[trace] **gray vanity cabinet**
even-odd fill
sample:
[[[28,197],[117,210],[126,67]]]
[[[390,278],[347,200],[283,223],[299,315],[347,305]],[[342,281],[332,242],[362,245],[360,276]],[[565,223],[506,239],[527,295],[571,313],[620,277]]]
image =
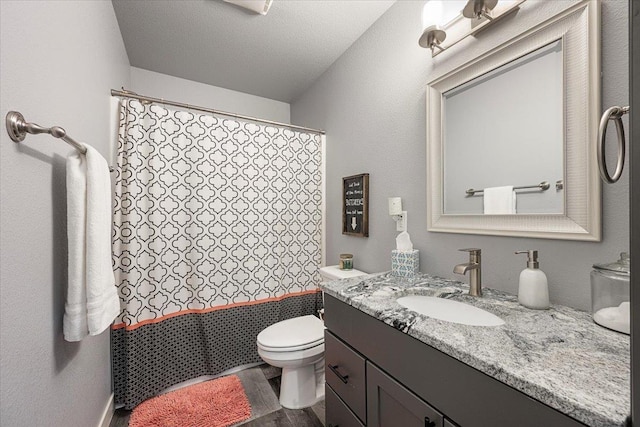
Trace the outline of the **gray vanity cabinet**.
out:
[[[409,426],[430,427],[538,427],[542,426],[565,427],[585,427],[582,423],[467,365],[325,293],[325,335],[326,414],[327,426],[340,427],[401,427]]]

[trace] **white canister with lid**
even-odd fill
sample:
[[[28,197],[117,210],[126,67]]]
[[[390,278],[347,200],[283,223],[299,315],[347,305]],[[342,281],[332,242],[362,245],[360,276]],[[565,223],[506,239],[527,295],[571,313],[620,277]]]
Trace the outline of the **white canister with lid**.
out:
[[[618,261],[605,264],[594,264],[591,274],[592,306],[592,312],[594,321],[600,325],[613,330],[627,334],[630,334],[630,262],[628,253],[622,252]]]

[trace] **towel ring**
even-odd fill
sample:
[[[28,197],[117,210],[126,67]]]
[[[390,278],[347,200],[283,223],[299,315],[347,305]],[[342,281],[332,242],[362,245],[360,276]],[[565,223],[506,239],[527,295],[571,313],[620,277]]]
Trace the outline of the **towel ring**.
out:
[[[623,170],[625,157],[625,137],[623,124],[621,118],[623,115],[629,112],[630,106],[624,107],[614,106],[607,109],[603,114],[600,121],[597,152],[597,156],[600,174],[604,181],[611,184],[617,182],[621,176]],[[617,134],[617,147],[618,149],[616,167],[613,177],[609,174],[606,164],[605,141],[607,128],[609,120],[613,120],[615,122]]]

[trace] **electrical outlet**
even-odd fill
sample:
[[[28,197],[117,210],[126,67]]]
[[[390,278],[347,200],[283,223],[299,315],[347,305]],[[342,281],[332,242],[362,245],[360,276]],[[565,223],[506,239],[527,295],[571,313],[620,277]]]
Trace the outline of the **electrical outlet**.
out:
[[[407,211],[402,211],[402,215],[396,222],[396,231],[402,232],[407,230]]]

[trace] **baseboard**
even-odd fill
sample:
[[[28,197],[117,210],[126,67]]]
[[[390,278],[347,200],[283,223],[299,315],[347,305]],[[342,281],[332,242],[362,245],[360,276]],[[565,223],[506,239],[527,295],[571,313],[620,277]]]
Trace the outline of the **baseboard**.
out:
[[[114,394],[112,393],[109,397],[108,401],[105,408],[98,427],[109,427],[113,417],[114,413]]]

